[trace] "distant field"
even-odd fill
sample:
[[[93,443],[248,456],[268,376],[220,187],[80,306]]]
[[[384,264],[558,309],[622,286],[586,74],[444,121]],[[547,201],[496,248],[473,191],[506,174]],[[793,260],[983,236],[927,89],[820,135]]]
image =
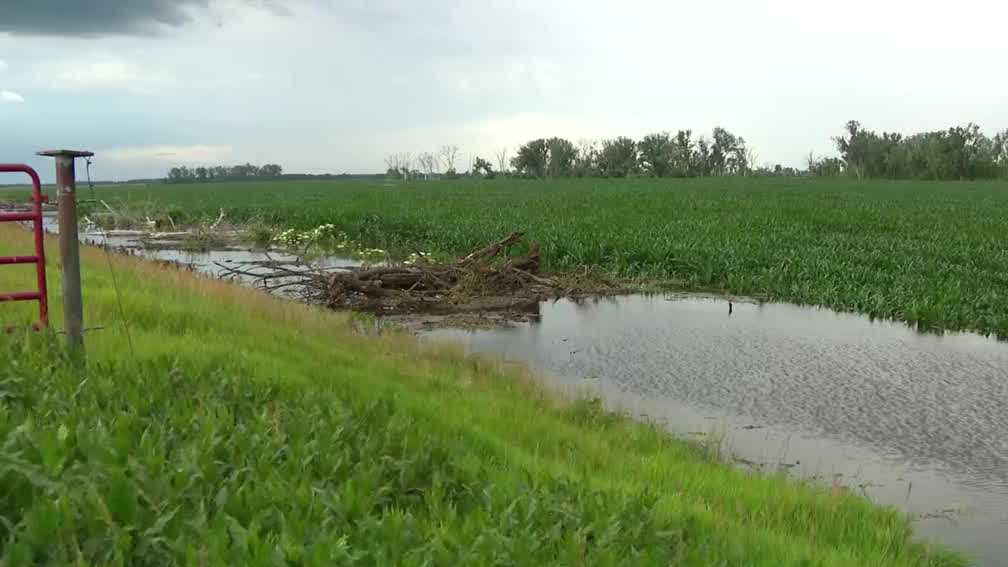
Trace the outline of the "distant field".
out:
[[[1008,183],[904,182],[803,179],[711,178],[690,180],[597,180],[528,181],[507,179],[400,183],[340,182],[231,183],[98,189],[99,196],[116,205],[172,212],[174,220],[216,217],[222,207],[233,221],[255,220],[283,227],[310,228],[327,222],[370,244],[392,249],[421,248],[453,253],[463,252],[514,230],[522,230],[542,244],[547,268],[561,271],[595,264],[617,275],[668,279],[679,285],[819,305],[923,324],[930,328],[970,329],[1008,335]]]

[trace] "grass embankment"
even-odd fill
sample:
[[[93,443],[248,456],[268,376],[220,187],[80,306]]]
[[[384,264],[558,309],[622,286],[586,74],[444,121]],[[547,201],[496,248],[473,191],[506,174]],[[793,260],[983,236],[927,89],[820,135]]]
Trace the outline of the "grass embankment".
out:
[[[911,526],[904,516],[838,490],[798,485],[783,478],[755,476],[712,461],[704,453],[649,426],[605,414],[591,403],[561,404],[544,395],[518,371],[462,357],[453,349],[420,349],[410,337],[353,335],[346,316],[276,300],[256,292],[122,257],[113,258],[134,351],[122,327],[109,268],[101,251],[83,250],[87,325],[106,327],[88,335],[88,366],[79,373],[43,335],[0,335],[0,436],[0,540],[6,564],[197,565],[783,565],[862,566],[959,565],[955,557],[911,543]],[[27,233],[0,226],[0,255],[30,247]],[[0,290],[30,286],[31,272],[0,268]],[[28,306],[0,305],[3,322],[28,319]],[[57,271],[52,269],[53,297],[59,298]]]
[[[460,254],[519,229],[542,244],[544,269],[564,271],[592,264],[621,276],[666,279],[686,288],[723,290],[737,294],[826,306],[919,324],[927,328],[974,330],[1008,337],[1008,249],[1004,246],[1008,217],[998,213],[1008,207],[1008,185],[1002,182],[898,182],[837,179],[722,178],[686,180],[583,180],[527,181],[510,179],[394,184],[359,182],[295,182],[229,183],[97,189],[103,198],[122,206],[126,203],[155,217],[169,210],[175,220],[214,219],[223,207],[232,221],[259,220],[285,228],[309,229],[329,222],[370,247]]]

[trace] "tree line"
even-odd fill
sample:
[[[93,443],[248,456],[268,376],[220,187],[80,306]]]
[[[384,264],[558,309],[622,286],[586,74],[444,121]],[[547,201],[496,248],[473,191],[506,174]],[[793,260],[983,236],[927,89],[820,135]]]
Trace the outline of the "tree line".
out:
[[[858,121],[849,121],[844,134],[833,139],[841,156],[835,161],[817,160],[811,155],[807,161],[809,169],[813,174],[845,174],[859,179],[868,178],[942,180],[989,179],[1008,177],[1008,129],[988,138],[976,124],[950,127],[946,130],[929,131],[906,136],[893,132],[878,133],[864,128]]]
[[[242,165],[228,166],[193,167],[181,166],[171,168],[165,180],[168,183],[182,183],[205,182],[227,180],[236,180],[262,178],[274,178],[282,176],[282,166],[275,164],[256,165],[247,163]]]
[[[627,177],[631,176],[684,177],[719,175],[742,175],[752,173],[755,155],[743,139],[722,128],[715,128],[710,140],[702,136],[694,140],[691,130],[682,130],[673,135],[668,132],[649,134],[639,141],[624,136],[602,140],[582,140],[576,145],[568,139],[557,137],[534,139],[520,146],[515,156],[509,159],[508,150],[502,150],[494,156],[496,163],[475,155],[466,171],[460,174],[455,167],[459,151],[457,146],[444,146],[436,152],[425,152],[415,155],[404,152],[392,154],[386,159],[387,175],[397,178],[457,177],[463,175],[495,176],[499,174],[535,178],[578,177]]]
[[[721,128],[715,128],[710,140],[702,136],[694,141],[691,130],[681,130],[674,134],[663,132],[650,134],[637,141],[625,136],[599,141],[583,140],[576,146],[567,139],[557,137],[533,140],[521,146],[509,163],[515,174],[531,177],[608,177],[617,178],[635,176],[664,177],[699,177],[717,175],[745,175],[751,173],[755,157],[743,138]]]
[[[465,176],[493,177],[503,175],[533,178],[594,177],[694,177],[751,175],[758,176],[808,176],[883,179],[955,180],[1008,178],[1008,129],[989,137],[975,123],[908,135],[892,132],[877,133],[864,127],[857,121],[849,121],[842,134],[833,138],[838,156],[818,157],[811,153],[806,157],[804,169],[773,164],[757,165],[758,157],[745,139],[720,127],[714,128],[710,136],[694,136],[692,130],[667,131],[648,134],[639,140],[624,136],[600,140],[582,140],[576,143],[561,137],[539,138],[523,143],[512,158],[506,148],[494,154],[493,161],[472,155],[468,164],[461,163],[459,146],[445,145],[437,150],[415,154],[404,152],[392,154],[386,160],[386,176],[402,179],[455,178]],[[166,183],[182,183],[281,177],[283,170],[278,164],[246,165],[194,167],[179,166],[172,168],[165,179]]]
[[[538,138],[521,145],[510,160],[506,149],[496,153],[494,162],[475,155],[463,173],[456,171],[458,146],[444,146],[436,152],[392,154],[386,161],[388,176],[399,178],[421,178],[507,175],[531,178],[593,177],[696,177],[738,175],[774,176],[804,176],[944,180],[1008,178],[1008,129],[989,138],[974,124],[904,136],[899,133],[867,131],[858,121],[849,121],[843,135],[832,138],[839,156],[817,157],[811,153],[806,157],[804,169],[773,164],[757,165],[758,156],[744,139],[718,126],[709,136],[694,137],[691,130],[668,131],[649,134],[638,140],[623,136],[600,140],[582,140],[576,144],[563,137]]]

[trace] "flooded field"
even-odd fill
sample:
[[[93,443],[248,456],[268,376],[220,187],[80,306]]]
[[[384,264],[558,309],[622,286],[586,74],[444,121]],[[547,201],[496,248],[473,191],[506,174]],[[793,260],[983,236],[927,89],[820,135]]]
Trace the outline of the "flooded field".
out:
[[[542,303],[533,322],[473,330],[439,328],[419,331],[423,339],[460,341],[472,352],[492,353],[542,369],[550,386],[564,394],[598,396],[609,407],[643,419],[656,421],[679,435],[717,448],[740,467],[847,486],[877,502],[894,505],[917,517],[919,534],[974,555],[982,565],[1000,565],[1008,550],[1008,420],[1008,344],[972,334],[922,334],[898,323],[872,321],[865,317],[785,304],[762,304],[696,295],[643,296],[635,295],[579,301],[563,300]],[[223,266],[240,265],[253,273],[260,262],[294,262],[294,255],[237,248],[192,253],[166,247],[142,248],[137,234],[83,234],[84,242],[123,250],[152,260],[174,262],[217,277],[228,272]],[[354,267],[358,261],[331,255],[316,261],[330,269]]]
[[[1008,344],[971,334],[923,335],[899,323],[873,322],[864,317],[784,304],[729,303],[726,299],[692,296],[626,296],[585,302],[561,301],[541,305],[539,322],[491,330],[435,330],[423,334],[428,340],[447,339],[463,342],[471,351],[494,353],[544,369],[552,386],[566,393],[599,396],[609,407],[659,422],[683,436],[721,444],[739,465],[849,486],[878,502],[895,505],[918,517],[920,534],[974,554],[985,565],[998,565],[1008,554],[1008,395]]]
[[[190,270],[215,277],[228,277],[247,285],[256,285],[262,282],[252,274],[269,272],[268,264],[288,264],[295,268],[302,265],[298,256],[275,250],[257,250],[244,246],[232,246],[203,250],[183,250],[177,247],[180,242],[168,241],[144,241],[142,231],[96,231],[81,232],[79,237],[82,243],[94,246],[103,246],[120,253],[126,253],[153,261],[171,263]],[[337,255],[312,256],[312,264],[318,268],[336,270],[361,266],[361,261]],[[46,232],[59,233],[54,214],[43,217]]]

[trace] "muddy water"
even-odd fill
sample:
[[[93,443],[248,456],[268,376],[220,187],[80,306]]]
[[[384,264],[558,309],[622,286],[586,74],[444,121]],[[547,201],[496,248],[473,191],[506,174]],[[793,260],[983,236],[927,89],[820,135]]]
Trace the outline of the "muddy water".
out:
[[[864,317],[784,304],[735,303],[730,310],[725,299],[693,296],[631,296],[577,303],[565,300],[542,304],[539,322],[491,330],[439,330],[425,333],[424,338],[461,340],[471,351],[492,352],[544,369],[551,385],[566,392],[600,396],[610,407],[662,423],[682,436],[724,438],[724,446],[741,466],[845,484],[881,503],[891,504],[919,517],[918,533],[974,555],[982,565],[1004,565],[1008,556],[1008,344],[969,334],[920,334],[899,323],[872,322]]]

